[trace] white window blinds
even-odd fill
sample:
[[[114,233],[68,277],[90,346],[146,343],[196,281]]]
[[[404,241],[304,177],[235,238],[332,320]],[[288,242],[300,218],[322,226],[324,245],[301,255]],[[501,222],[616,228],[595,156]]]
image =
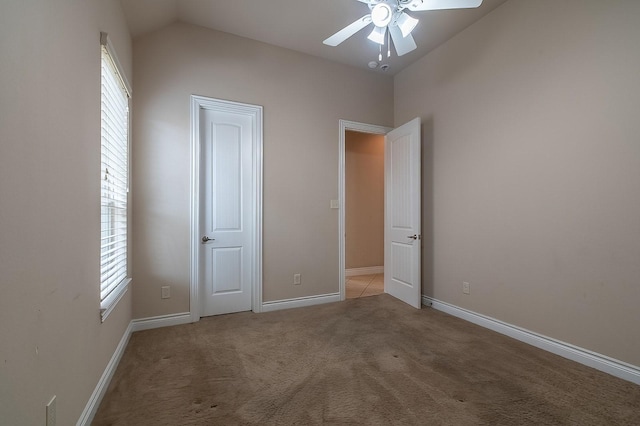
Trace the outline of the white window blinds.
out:
[[[111,52],[104,33],[102,37],[101,83],[101,209],[100,288],[101,309],[104,315],[120,297],[128,283],[128,231],[127,227],[128,209],[129,165],[129,90],[118,69],[117,62]]]

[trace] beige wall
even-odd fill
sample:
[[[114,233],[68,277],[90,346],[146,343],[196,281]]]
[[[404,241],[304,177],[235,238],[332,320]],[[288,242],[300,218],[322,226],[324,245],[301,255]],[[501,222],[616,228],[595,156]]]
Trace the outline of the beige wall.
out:
[[[337,211],[329,209],[329,200],[337,198],[338,122],[340,118],[382,125],[401,124],[418,115],[423,118],[424,160],[424,294],[640,366],[640,310],[636,309],[640,294],[640,123],[640,86],[637,79],[640,3],[636,1],[511,0],[397,76],[394,80],[241,38],[178,23],[135,42],[134,109],[134,273],[135,318],[187,311],[189,288],[189,94],[197,94],[265,106],[264,206],[264,300],[276,300],[338,291]],[[118,0],[5,0],[0,7],[0,336],[0,420],[11,425],[44,424],[44,405],[57,394],[58,424],[75,424],[131,319],[131,290],[103,325],[99,320],[98,270],[99,190],[95,171],[99,163],[99,31],[109,31],[127,75],[132,76],[131,44]],[[160,300],[160,286],[172,285],[172,299]],[[303,286],[292,286],[292,274],[301,272]],[[461,281],[471,282],[471,295],[462,295]]]
[[[264,169],[263,298],[267,301],[338,292],[338,211],[330,209],[330,200],[337,198],[339,118],[382,125],[392,123],[392,79],[250,40],[185,24],[174,24],[155,33],[137,38],[134,43],[136,100],[134,108],[134,186],[135,210],[134,259],[136,276],[134,316],[138,318],[189,311],[189,269],[190,95],[194,94],[264,106]],[[172,299],[161,300],[159,288],[164,285],[172,285]],[[293,273],[302,274],[302,285],[293,287]]]
[[[640,170],[640,86],[638,78],[640,67],[640,1],[552,0],[511,0],[395,77],[395,123],[400,124],[419,114],[424,142],[424,294],[635,365],[640,365]],[[471,283],[471,295],[462,295],[461,282]]]
[[[0,11],[0,272],[0,424],[16,426],[45,424],[45,405],[57,394],[57,425],[73,425],[77,421],[131,319],[131,294],[126,294],[106,322],[101,324],[99,312],[99,252],[100,78],[100,30],[109,32],[127,76],[131,77],[131,41],[118,1],[2,0]]]
[[[384,266],[384,136],[351,131],[347,131],[345,136],[345,230],[346,234],[345,251],[345,269],[378,266]]]

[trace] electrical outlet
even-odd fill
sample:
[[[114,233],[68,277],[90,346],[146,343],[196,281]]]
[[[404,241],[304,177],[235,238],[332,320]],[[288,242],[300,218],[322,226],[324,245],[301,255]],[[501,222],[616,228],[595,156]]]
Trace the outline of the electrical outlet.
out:
[[[301,283],[301,274],[294,274],[294,278],[293,283],[295,285],[300,285]]]
[[[54,395],[51,400],[46,406],[46,426],[56,426],[56,396]]]
[[[467,282],[463,282],[462,285],[462,290],[464,294],[470,294],[470,284]]]
[[[161,288],[161,298],[163,299],[167,299],[171,297],[170,286],[164,286],[162,287]]]

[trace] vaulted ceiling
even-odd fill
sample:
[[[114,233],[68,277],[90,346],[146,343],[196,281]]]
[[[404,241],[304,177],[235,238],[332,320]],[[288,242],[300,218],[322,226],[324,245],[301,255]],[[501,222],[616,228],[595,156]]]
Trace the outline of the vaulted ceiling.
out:
[[[121,0],[131,33],[134,38],[156,30],[177,21],[201,26],[229,33],[365,69],[370,61],[378,61],[378,45],[366,39],[370,30],[364,29],[337,47],[326,46],[321,41],[369,12],[368,5],[355,0]],[[481,6],[475,9],[444,10],[411,13],[421,21],[412,33],[418,46],[416,50],[398,58],[394,51],[389,59],[385,57],[382,62],[389,65],[388,71],[374,70],[394,74],[426,54],[496,8],[507,0],[484,0]]]

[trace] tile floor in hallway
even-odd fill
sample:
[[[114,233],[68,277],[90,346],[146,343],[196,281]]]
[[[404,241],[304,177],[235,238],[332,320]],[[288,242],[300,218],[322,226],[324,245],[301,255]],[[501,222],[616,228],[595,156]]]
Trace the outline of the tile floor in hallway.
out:
[[[348,299],[370,296],[376,295],[384,293],[384,274],[372,274],[370,275],[348,276],[345,283],[346,297]]]

